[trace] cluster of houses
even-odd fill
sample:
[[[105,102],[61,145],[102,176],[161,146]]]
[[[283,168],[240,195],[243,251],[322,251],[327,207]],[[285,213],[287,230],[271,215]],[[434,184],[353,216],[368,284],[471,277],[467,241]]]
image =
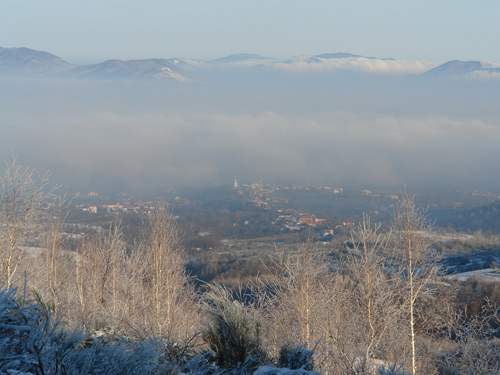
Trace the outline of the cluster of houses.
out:
[[[86,212],[96,213],[109,213],[116,212],[131,213],[145,215],[150,215],[155,209],[157,203],[150,201],[146,202],[138,201],[134,203],[127,202],[121,203],[107,203],[91,204],[87,203],[77,204],[76,209]],[[175,203],[165,203],[166,206],[173,205],[188,205],[192,202],[177,196],[174,200]]]
[[[150,215],[154,211],[155,207],[154,202],[145,202],[139,201],[131,204],[119,203],[107,203],[91,204],[87,203],[77,204],[75,208],[82,211],[96,214],[99,213],[123,212],[139,214],[146,215]]]
[[[334,235],[334,231],[346,227],[351,227],[356,226],[354,222],[345,221],[340,224],[335,225],[334,229],[326,219],[314,216],[301,211],[279,215],[273,222],[273,224],[281,225],[280,232],[299,231],[309,228],[314,228],[316,233],[314,238],[326,238]]]
[[[274,185],[258,183],[239,185],[235,178],[234,187],[241,195],[245,194],[254,206],[265,209],[275,208],[280,214],[271,224],[281,226],[280,231],[284,232],[293,231],[300,231],[306,228],[315,228],[317,233],[325,237],[333,234],[334,230],[327,224],[326,219],[317,217],[302,211],[298,211],[291,209],[284,210],[276,208],[288,203],[288,199],[281,197],[276,197],[273,193],[277,190],[324,190],[332,192],[334,194],[343,194],[343,188],[336,188],[328,186],[307,184],[301,185]],[[346,221],[339,225],[335,225],[335,229],[339,229],[345,227],[354,226],[355,223]]]
[[[272,185],[259,183],[249,184],[245,184],[239,185],[235,178],[234,187],[240,195],[247,195],[249,200],[253,206],[269,210],[271,209],[273,204],[288,203],[288,199],[274,196],[272,193],[278,189],[277,187]]]
[[[316,227],[319,225],[326,223],[326,219],[316,217],[303,212],[295,212],[297,213],[283,214],[278,216],[273,222],[273,224],[282,225],[281,231],[299,231],[305,228],[310,227]]]
[[[115,212],[130,213],[144,215],[151,215],[157,205],[155,202],[138,200],[136,201],[125,193],[121,193],[118,195],[117,202],[109,203],[111,197],[91,191],[87,193],[78,192],[74,194],[72,198],[75,205],[75,209],[80,211],[94,213],[111,213]],[[165,205],[170,206],[179,206],[192,204],[190,201],[179,196],[176,196],[171,203],[164,202]]]

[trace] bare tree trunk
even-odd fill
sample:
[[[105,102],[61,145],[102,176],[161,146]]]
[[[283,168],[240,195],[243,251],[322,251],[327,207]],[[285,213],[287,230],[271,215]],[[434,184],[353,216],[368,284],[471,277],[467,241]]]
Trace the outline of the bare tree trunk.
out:
[[[48,288],[52,293],[56,290],[58,283],[58,270],[59,252],[61,243],[62,227],[65,220],[65,215],[64,211],[65,207],[65,198],[57,198],[57,201],[52,204],[52,210],[48,210],[47,219],[46,239],[45,243],[46,247],[46,279]]]
[[[377,359],[387,360],[387,358],[377,358],[377,350],[383,342],[387,348],[390,340],[386,336],[391,327],[396,324],[402,312],[398,297],[386,275],[386,264],[391,262],[386,258],[386,239],[378,233],[381,224],[372,225],[369,217],[365,215],[358,227],[351,235],[350,240],[354,247],[349,253],[343,264],[346,270],[347,277],[352,281],[352,290],[347,298],[353,301],[345,304],[349,305],[353,315],[358,317],[360,334],[361,339],[357,346],[364,349],[364,370],[376,375],[377,369],[375,364]]]
[[[432,228],[425,215],[425,212],[417,209],[414,203],[414,198],[404,195],[397,205],[393,223],[393,229],[396,241],[396,249],[400,267],[399,273],[403,275],[402,284],[402,289],[406,294],[405,300],[408,307],[408,319],[411,353],[411,359],[412,375],[417,374],[419,369],[416,346],[415,317],[418,313],[418,300],[424,293],[431,292],[429,288],[429,281],[436,273],[437,256],[431,251],[430,245],[429,234]]]

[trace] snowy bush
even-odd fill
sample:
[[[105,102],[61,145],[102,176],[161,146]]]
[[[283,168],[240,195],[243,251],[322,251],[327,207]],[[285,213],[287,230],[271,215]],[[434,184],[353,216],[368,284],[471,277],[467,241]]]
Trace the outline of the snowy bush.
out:
[[[206,296],[206,302],[208,311],[212,318],[212,323],[203,334],[203,338],[210,348],[214,353],[215,361],[217,365],[223,368],[228,368],[237,369],[241,373],[249,372],[263,362],[265,355],[261,347],[261,327],[260,322],[251,315],[248,308],[238,301],[233,300],[230,291],[220,286],[213,286],[211,291]]]
[[[303,369],[308,371],[313,369],[314,365],[313,358],[314,350],[309,350],[305,348],[305,345],[299,345],[294,347],[289,345],[284,345],[280,350],[279,354],[278,365],[280,367],[292,369]]]
[[[36,316],[36,312],[33,306],[22,306],[19,299],[15,296],[16,288],[9,290],[2,290],[0,293],[0,373],[6,373],[10,370],[15,370],[23,372],[27,372],[30,368],[33,359],[25,349],[29,341],[34,341],[31,323],[33,316]]]
[[[191,358],[186,364],[183,373],[191,375],[208,375],[216,373],[216,369],[213,363],[214,359],[211,352],[208,351],[202,354],[197,355]]]
[[[410,373],[406,373],[402,365],[394,365],[386,369],[384,365],[381,365],[383,366],[379,369],[378,370],[378,374],[381,375],[406,375]]]
[[[167,361],[162,359],[160,342],[146,341],[138,343],[128,343],[122,340],[110,345],[99,343],[84,347],[85,336],[81,330],[69,330],[61,328],[58,321],[38,304],[28,304],[22,298],[16,297],[16,289],[0,291],[0,374],[30,374],[34,375],[77,374],[139,374],[166,373],[174,366]]]
[[[64,362],[66,373],[73,374],[95,374],[99,373],[112,374],[149,374],[153,373],[161,367],[168,368],[173,367],[167,363],[162,366],[158,360],[159,357],[157,344],[152,342],[145,342],[134,344],[122,342],[107,346],[99,345],[92,347],[71,351],[66,357]]]
[[[44,310],[39,305],[26,303],[24,299],[16,297],[16,289],[0,291],[0,372],[8,373],[56,374],[64,371],[64,361],[67,355],[79,345],[83,338],[83,334],[79,331],[62,330],[59,326],[58,322],[53,319],[51,314]]]

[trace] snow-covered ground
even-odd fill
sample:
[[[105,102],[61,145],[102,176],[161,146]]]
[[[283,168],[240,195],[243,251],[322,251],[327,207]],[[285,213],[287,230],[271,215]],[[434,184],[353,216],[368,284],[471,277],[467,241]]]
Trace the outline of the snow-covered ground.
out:
[[[486,268],[487,269],[482,269],[473,271],[465,272],[449,275],[445,276],[448,278],[455,278],[461,280],[459,281],[464,281],[468,278],[472,276],[473,276],[490,279],[492,280],[496,280],[500,281],[500,272],[498,269]]]

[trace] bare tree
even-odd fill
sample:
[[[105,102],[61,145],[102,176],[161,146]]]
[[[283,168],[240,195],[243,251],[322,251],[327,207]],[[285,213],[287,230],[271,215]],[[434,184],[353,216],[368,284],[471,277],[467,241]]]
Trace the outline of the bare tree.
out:
[[[87,322],[97,328],[102,324],[103,320],[117,318],[116,311],[119,301],[118,283],[123,271],[122,264],[126,256],[126,248],[119,220],[115,218],[108,231],[97,235],[84,241],[78,249],[76,263],[76,281],[82,316]]]
[[[165,204],[158,203],[150,218],[143,229],[142,236],[138,250],[142,256],[145,264],[143,279],[143,290],[144,298],[143,321],[147,332],[153,336],[165,336],[170,339],[185,338],[191,334],[194,323],[193,319],[197,310],[194,303],[194,292],[184,265],[184,252],[177,224],[174,218],[168,210]]]
[[[359,335],[360,339],[356,346],[364,350],[364,361],[358,361],[358,371],[365,369],[373,374],[377,371],[376,360],[381,359],[388,360],[389,350],[394,348],[389,348],[387,343],[391,329],[399,323],[402,313],[402,307],[389,274],[386,250],[386,241],[383,236],[379,234],[380,224],[372,225],[369,217],[365,215],[358,227],[351,235],[351,243],[355,246],[350,251],[344,263],[347,276],[352,282],[351,292],[348,296],[351,301],[351,313],[359,317],[357,329],[361,331]]]
[[[56,197],[50,209],[47,209],[46,220],[45,241],[46,255],[45,263],[46,269],[46,287],[52,292],[54,293],[59,283],[58,276],[58,270],[62,238],[63,233],[62,228],[67,215],[65,211],[66,207],[66,200],[62,197]]]
[[[343,347],[347,319],[349,312],[341,308],[342,304],[346,299],[346,290],[343,276],[329,269],[330,262],[324,249],[317,243],[307,242],[300,245],[296,251],[278,254],[275,263],[271,269],[275,271],[274,278],[268,287],[271,291],[271,301],[264,304],[267,310],[265,322],[267,329],[267,337],[272,353],[276,357],[281,348],[301,343],[306,348],[315,348],[315,356],[318,369],[326,374],[335,373]]]
[[[115,220],[108,231],[85,240],[77,251],[76,268],[76,288],[78,292],[79,317],[86,321],[88,327],[101,328],[104,323],[107,328],[113,329],[118,326],[129,334],[139,338],[166,338],[172,342],[185,343],[194,336],[198,327],[198,311],[194,290],[184,266],[183,250],[180,237],[175,220],[164,204],[159,204],[145,223],[138,243],[128,249],[123,238],[120,222]]]
[[[17,163],[17,158],[13,157],[12,161],[0,178],[0,223],[2,227],[0,233],[0,268],[2,280],[9,288],[13,283],[18,263],[25,247],[39,230],[42,217],[42,209],[47,203],[47,199],[55,188],[47,190],[48,182],[48,175],[38,176],[33,169],[23,167]]]
[[[414,205],[414,197],[404,194],[397,204],[393,219],[393,232],[396,246],[395,256],[397,267],[397,272],[400,276],[402,296],[408,308],[408,323],[411,351],[411,374],[416,375],[418,369],[416,347],[416,318],[418,314],[417,305],[419,298],[431,291],[429,282],[436,273],[437,258],[431,248],[430,232],[432,227],[424,212]]]
[[[297,252],[286,254],[279,254],[274,268],[279,271],[276,278],[271,287],[273,294],[277,296],[276,305],[277,322],[279,323],[281,334],[286,341],[296,340],[307,345],[314,345],[314,341],[319,339],[320,334],[317,323],[322,307],[328,306],[328,292],[327,281],[329,277],[328,267],[323,254],[317,246],[310,242],[306,242],[298,247]]]

